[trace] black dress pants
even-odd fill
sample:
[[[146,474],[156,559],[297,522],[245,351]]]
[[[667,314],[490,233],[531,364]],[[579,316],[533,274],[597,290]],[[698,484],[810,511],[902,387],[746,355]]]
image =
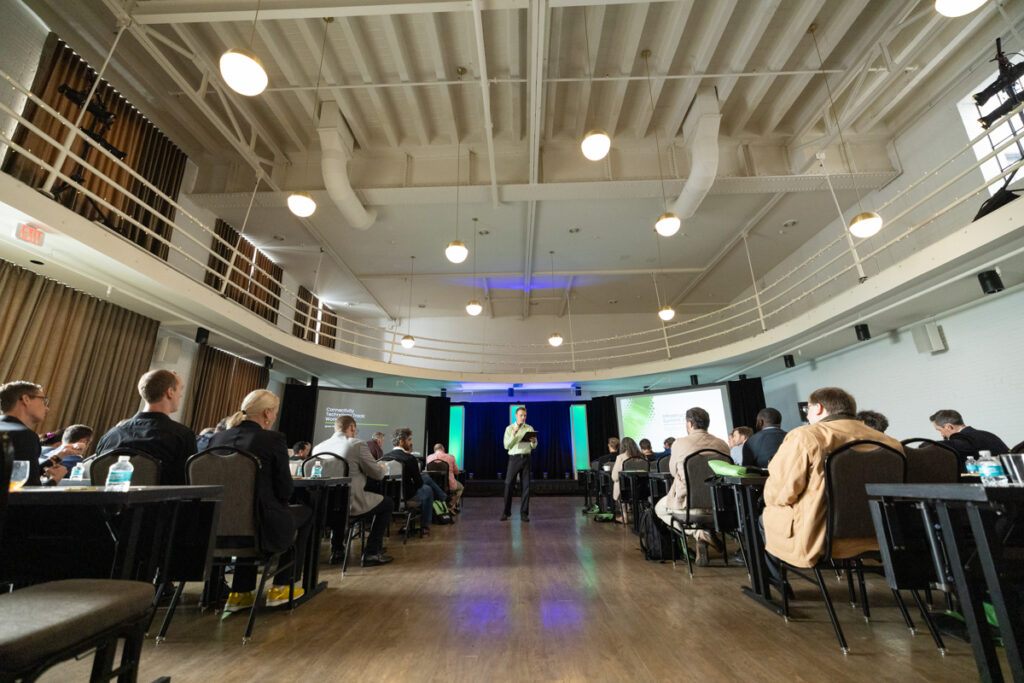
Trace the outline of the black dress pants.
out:
[[[289,505],[289,511],[292,515],[297,531],[295,545],[282,554],[279,564],[284,565],[295,558],[298,563],[295,569],[296,582],[300,579],[312,525],[312,509],[305,505]],[[235,569],[232,585],[232,592],[242,593],[255,590],[257,586],[257,570],[255,566],[249,565],[238,565]],[[290,582],[292,570],[287,569],[273,576],[273,584],[279,586],[287,586]]]
[[[379,504],[356,519],[365,521],[372,520],[368,537],[363,552],[364,556],[378,555],[382,551],[384,535],[391,521],[394,504],[391,498],[384,497]]]
[[[512,492],[517,474],[521,476],[522,491],[520,512],[521,516],[528,516],[529,508],[531,473],[531,454],[526,454],[510,455],[506,475],[504,497],[504,514],[507,516],[511,515]]]

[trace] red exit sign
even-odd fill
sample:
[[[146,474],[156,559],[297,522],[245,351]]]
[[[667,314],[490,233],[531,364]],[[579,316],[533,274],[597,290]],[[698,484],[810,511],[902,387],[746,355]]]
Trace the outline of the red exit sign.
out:
[[[21,240],[32,244],[38,247],[43,246],[44,237],[44,233],[41,228],[28,224],[22,223],[17,225],[15,232],[15,237]]]

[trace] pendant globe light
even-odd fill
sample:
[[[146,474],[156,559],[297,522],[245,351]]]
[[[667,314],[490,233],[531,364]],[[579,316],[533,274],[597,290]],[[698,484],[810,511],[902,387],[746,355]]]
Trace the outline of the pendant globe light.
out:
[[[937,12],[946,17],[954,18],[964,16],[973,12],[985,4],[986,0],[935,0],[935,8]]]
[[[652,274],[656,296],[656,302],[659,307],[658,312],[658,317],[665,322],[671,321],[675,316],[675,309],[667,303],[661,306],[660,295],[657,282],[657,272]],[[656,242],[658,254],[658,270],[662,270],[662,257],[660,247],[660,242]]]
[[[667,197],[666,198],[664,175],[661,162],[660,151],[660,139],[657,126],[654,126],[657,159],[663,206],[666,210],[655,222],[655,229],[662,237],[670,237],[676,234],[681,226],[681,221],[675,214],[668,210]],[[653,120],[655,106],[649,68],[649,58],[651,54],[650,49],[644,49],[641,54],[644,60],[649,97]]]
[[[307,218],[315,213],[317,205],[310,193],[297,191],[290,194],[287,200],[288,209],[296,216],[302,218]],[[321,81],[329,25],[333,22],[333,18],[328,17],[323,19],[325,23],[317,77],[311,115],[311,127],[316,135],[316,111],[318,103],[319,86]],[[306,164],[306,177],[309,178],[309,156],[307,153]]]
[[[548,338],[548,343],[553,347],[560,347],[564,340],[562,336],[559,332],[553,332]],[[553,258],[554,252],[552,249],[549,253],[551,260],[551,284],[554,285],[554,267]]]
[[[469,252],[467,246],[463,242],[458,239],[459,223],[459,197],[461,162],[460,148],[457,144],[457,162],[456,185],[455,220],[455,240],[449,242],[445,249],[445,256],[451,262],[457,264],[463,263],[466,259]]]
[[[476,298],[476,239],[477,231],[474,224],[473,245],[473,298],[466,304],[465,309],[468,315],[475,317],[479,315],[483,309],[482,305]],[[474,217],[472,222],[476,223],[478,219]]]
[[[606,131],[599,129],[591,129],[583,138],[580,145],[581,151],[585,158],[591,161],[599,161],[605,158],[610,151],[611,139]],[[591,55],[589,43],[589,30],[586,6],[583,10],[583,22],[586,51],[585,72],[587,76],[589,86],[587,90],[588,98],[592,91],[593,81],[593,73],[591,69]]]
[[[414,263],[415,255],[410,256],[410,270],[409,283],[408,306],[407,332],[400,341],[401,345],[406,349],[410,349],[414,346],[416,342],[415,338],[411,334],[411,321],[412,309],[411,305],[414,269]]]
[[[857,203],[860,211],[847,226],[849,233],[854,236],[863,239],[877,234],[883,226],[883,218],[875,212],[864,210],[859,190],[854,182],[854,188],[857,195]],[[835,105],[827,74],[822,74],[829,100],[831,112],[836,126],[842,150],[847,148],[839,118],[836,112]],[[809,30],[819,61],[820,68],[824,71],[823,59],[816,39],[815,30],[816,26],[812,25]],[[826,176],[840,215],[840,219],[844,220],[839,203],[826,171]],[[848,165],[851,174],[853,168]],[[824,166],[821,162],[821,166],[824,172]],[[818,158],[821,161],[823,155]]]
[[[264,91],[268,84],[268,77],[266,71],[258,58],[251,50],[258,16],[261,4],[261,0],[257,4],[248,48],[230,48],[221,55],[219,62],[219,68],[222,76],[229,87],[240,94],[251,97],[258,95]]]

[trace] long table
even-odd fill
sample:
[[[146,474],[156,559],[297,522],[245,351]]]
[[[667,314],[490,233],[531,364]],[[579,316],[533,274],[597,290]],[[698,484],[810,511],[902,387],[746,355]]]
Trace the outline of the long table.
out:
[[[328,583],[319,581],[319,558],[321,541],[329,521],[341,534],[347,529],[351,479],[347,477],[325,477],[293,479],[294,489],[293,502],[300,502],[312,507],[312,525],[303,563],[302,583],[305,593],[295,603],[300,604],[308,600],[326,588]]]
[[[871,501],[877,526],[879,504],[899,500],[914,501],[928,511],[933,511],[937,523],[925,525],[925,531],[943,552],[931,553],[937,576],[954,585],[960,601],[979,675],[984,681],[1003,681],[1004,677],[993,643],[995,634],[986,617],[983,602],[990,601],[996,617],[1013,681],[1024,681],[1024,626],[1021,615],[1022,603],[1017,590],[1024,581],[1023,563],[1024,547],[1017,541],[1005,542],[1007,531],[1024,522],[1024,486],[986,487],[979,484],[867,484],[867,493],[877,499]],[[883,549],[883,561],[892,555]],[[885,535],[879,536],[886,543]]]

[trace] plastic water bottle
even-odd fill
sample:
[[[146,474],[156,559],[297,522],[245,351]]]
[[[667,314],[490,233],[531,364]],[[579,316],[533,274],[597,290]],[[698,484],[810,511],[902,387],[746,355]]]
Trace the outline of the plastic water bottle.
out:
[[[84,473],[85,469],[82,462],[78,462],[73,468],[70,474],[69,479],[73,481],[80,481],[84,479]]]
[[[974,456],[968,456],[965,463],[966,469],[966,473],[970,475],[978,475],[978,463]]]
[[[310,477],[316,479],[322,478],[323,470],[322,460],[316,460],[313,467]]]
[[[991,452],[987,451],[979,451],[978,468],[978,472],[981,477],[981,483],[985,486],[1008,486],[1008,481],[1000,461],[992,456]]]
[[[134,468],[130,461],[130,456],[126,455],[121,455],[116,463],[110,467],[106,481],[105,490],[112,491],[129,491],[131,479]]]

